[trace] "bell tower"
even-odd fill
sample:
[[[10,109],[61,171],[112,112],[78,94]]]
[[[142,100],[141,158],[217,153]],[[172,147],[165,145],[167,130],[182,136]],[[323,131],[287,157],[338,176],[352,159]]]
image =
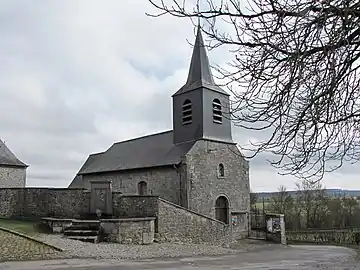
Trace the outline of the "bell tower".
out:
[[[211,71],[208,58],[201,31],[199,25],[192,55],[188,76],[186,83],[172,96],[173,100],[173,121],[174,143],[176,144],[203,139],[232,143],[229,94],[215,84]]]

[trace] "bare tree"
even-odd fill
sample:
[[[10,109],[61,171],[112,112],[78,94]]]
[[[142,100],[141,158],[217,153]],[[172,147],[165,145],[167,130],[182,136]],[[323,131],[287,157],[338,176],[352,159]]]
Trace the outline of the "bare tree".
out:
[[[250,206],[252,210],[257,207],[256,206],[256,205],[258,201],[258,195],[256,193],[252,192],[250,192]]]
[[[295,215],[294,214],[294,199],[287,190],[285,186],[281,185],[278,189],[278,191],[270,200],[269,205],[269,209],[275,213],[285,214],[284,215],[286,226],[289,230],[289,228],[293,228],[297,220]]]
[[[358,202],[356,199],[349,197],[344,196],[342,200],[345,214],[345,222],[344,227],[351,227],[356,225],[356,224],[353,217],[355,212],[356,212],[358,206]]]
[[[359,160],[360,126],[360,85],[359,81],[360,49],[360,1],[353,0],[250,0],[246,2],[234,0],[208,0],[204,1],[168,0],[149,0],[160,13],[147,15],[158,16],[169,14],[178,17],[201,18],[203,31],[208,37],[210,49],[228,44],[235,56],[227,69],[217,68],[234,95],[232,115],[234,123],[242,128],[269,135],[260,141],[239,146],[249,153],[248,157],[252,158],[263,152],[271,153],[270,163],[280,169],[280,173],[315,180],[321,179],[325,171],[332,171],[342,166],[344,161],[354,162]]]
[[[308,181],[304,180],[296,184],[297,188],[297,203],[300,207],[301,211],[300,215],[305,215],[305,228],[322,228],[328,211],[328,197],[325,189],[320,182],[312,183]]]
[[[285,186],[281,185],[279,188],[277,193],[271,198],[269,207],[272,211],[286,215],[291,209],[293,207],[293,203],[294,201],[292,197],[287,191]]]
[[[329,213],[327,219],[328,219],[327,222],[332,228],[344,228],[344,212],[343,207],[342,200],[340,197],[336,197],[331,199],[328,201],[328,207]]]

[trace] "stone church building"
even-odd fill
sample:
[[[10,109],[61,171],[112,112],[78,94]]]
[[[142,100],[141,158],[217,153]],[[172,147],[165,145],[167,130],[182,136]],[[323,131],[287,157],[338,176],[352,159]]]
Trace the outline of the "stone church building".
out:
[[[199,27],[193,50],[187,81],[179,90],[172,95],[173,109],[173,130],[115,143],[105,152],[91,154],[83,165],[68,188],[90,188],[90,181],[97,180],[111,180],[113,191],[118,191],[125,194],[156,195],[175,204],[196,212],[222,221],[227,223],[231,222],[231,215],[237,213],[248,213],[250,207],[249,176],[249,166],[232,139],[231,122],[229,115],[229,94],[221,88],[214,82],[201,32]]]
[[[5,144],[1,139],[0,142],[0,188],[18,188],[25,187],[26,183],[26,170],[28,166],[17,158],[14,154]]]

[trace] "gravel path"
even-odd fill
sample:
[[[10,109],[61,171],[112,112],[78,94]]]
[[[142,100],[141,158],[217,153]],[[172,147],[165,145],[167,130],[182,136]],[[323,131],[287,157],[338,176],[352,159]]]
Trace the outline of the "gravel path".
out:
[[[160,257],[164,258],[179,257],[201,256],[222,255],[235,253],[240,251],[238,248],[237,250],[202,244],[187,244],[183,243],[179,244],[171,243],[156,243],[149,245],[128,245],[112,243],[99,243],[97,244],[89,243],[68,239],[61,235],[49,234],[38,235],[37,239],[65,250],[59,256],[59,258],[82,258],[105,259],[136,259],[155,258]]]

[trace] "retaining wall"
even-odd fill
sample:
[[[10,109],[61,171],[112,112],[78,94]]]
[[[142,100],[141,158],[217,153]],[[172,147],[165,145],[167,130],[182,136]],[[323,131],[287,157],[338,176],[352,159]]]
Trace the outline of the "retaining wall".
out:
[[[289,243],[297,243],[295,242],[302,243],[300,242],[307,243],[330,244],[356,244],[356,240],[360,240],[360,230],[348,229],[341,229],[337,230],[301,230],[297,231],[293,230],[286,231],[286,238]]]
[[[225,240],[230,237],[231,229],[232,227],[222,222],[186,209],[162,199],[158,199],[158,223],[157,221],[158,228],[158,239],[162,242],[190,242],[194,243],[211,242],[216,242]]]

